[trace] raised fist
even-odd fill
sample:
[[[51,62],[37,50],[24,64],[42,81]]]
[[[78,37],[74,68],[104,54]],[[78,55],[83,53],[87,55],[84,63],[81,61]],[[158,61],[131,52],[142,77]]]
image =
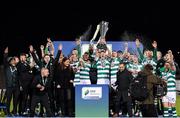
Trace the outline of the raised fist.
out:
[[[44,45],[41,45],[40,48],[42,50],[44,50]]]
[[[62,46],[63,48],[62,44],[59,44],[58,49],[58,50],[62,50]]]

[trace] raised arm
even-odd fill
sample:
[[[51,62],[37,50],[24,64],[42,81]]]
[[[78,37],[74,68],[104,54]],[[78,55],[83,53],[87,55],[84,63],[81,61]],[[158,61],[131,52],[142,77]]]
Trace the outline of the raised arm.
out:
[[[153,52],[153,58],[156,62],[157,60],[157,42],[155,41],[153,41],[152,45],[154,49]]]
[[[45,54],[50,54],[49,49],[50,45],[51,45],[49,41],[48,42],[49,39],[47,37],[47,41],[46,45],[45,50],[44,49]]]
[[[55,59],[55,63],[58,63],[60,56],[62,52],[62,48],[63,48],[62,44],[59,44],[58,49],[57,55],[56,55]]]
[[[32,45],[30,45],[29,48],[31,54],[33,59],[37,65],[41,68],[42,68],[42,64],[40,60],[38,59],[36,55],[37,55]]]
[[[49,41],[50,53],[53,57],[54,59],[54,45],[50,38],[47,38],[48,43]]]
[[[82,57],[81,56],[81,52],[82,54],[81,49],[81,39],[76,39],[76,46],[77,44],[76,49],[78,52],[78,58]]]
[[[135,41],[138,53],[142,62],[143,58],[144,60],[144,56],[140,49],[140,42],[138,38],[136,38],[136,41]]]
[[[126,42],[125,41],[124,46],[125,48],[123,54],[124,56],[127,52],[128,54],[128,43]]]
[[[176,71],[176,67],[174,61],[174,56],[171,50],[168,51],[168,52],[170,55],[170,59],[169,63],[171,64],[171,69],[174,71]]]
[[[6,68],[8,65],[8,60],[7,62],[8,56],[8,51],[9,53],[8,48],[7,46],[4,51],[3,63]]]
[[[44,51],[44,45],[42,45],[40,46],[41,54],[42,58],[43,58],[45,54]]]

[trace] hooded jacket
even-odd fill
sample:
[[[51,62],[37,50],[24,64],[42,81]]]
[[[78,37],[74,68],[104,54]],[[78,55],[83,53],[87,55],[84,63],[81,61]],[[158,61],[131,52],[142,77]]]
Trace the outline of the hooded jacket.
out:
[[[144,104],[154,104],[154,99],[153,90],[153,86],[161,82],[161,79],[155,76],[152,72],[152,71],[144,69],[144,71],[143,69],[140,73],[139,71],[139,74],[146,75],[147,77],[147,88],[149,92],[149,95],[148,98],[144,101],[140,103]]]

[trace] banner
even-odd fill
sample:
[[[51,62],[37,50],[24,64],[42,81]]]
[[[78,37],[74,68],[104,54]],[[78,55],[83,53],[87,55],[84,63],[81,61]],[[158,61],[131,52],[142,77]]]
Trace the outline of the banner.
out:
[[[75,88],[75,116],[78,117],[108,117],[109,115],[109,86],[107,85],[77,85]]]

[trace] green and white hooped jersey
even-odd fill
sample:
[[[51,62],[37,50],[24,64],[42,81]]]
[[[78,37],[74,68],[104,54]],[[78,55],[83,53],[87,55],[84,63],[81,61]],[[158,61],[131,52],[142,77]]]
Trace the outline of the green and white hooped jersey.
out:
[[[110,76],[110,62],[105,59],[103,60],[99,59],[96,64],[97,64],[97,84],[102,84],[100,83],[102,82],[98,83],[98,80],[107,80],[111,79],[109,78]],[[110,83],[106,83],[104,84],[108,84]],[[109,81],[105,81],[107,82]]]
[[[79,84],[80,84],[80,69],[77,69],[77,72],[75,73],[74,84],[73,82],[74,86],[75,86]]]
[[[130,63],[126,65],[126,68],[131,72],[132,72],[133,77],[136,77],[138,75],[134,73],[133,72],[137,71],[135,72],[139,72],[143,69],[143,65],[139,64]]]
[[[167,92],[176,92],[176,85],[175,74],[170,74],[167,78]]]
[[[162,79],[166,80],[167,82],[167,92],[176,92],[176,81],[175,76],[176,78],[175,74],[175,71],[168,70],[170,71],[165,72],[165,68],[161,68],[160,70]]]
[[[110,76],[111,82],[111,84],[114,84],[116,82],[117,78],[117,74],[119,67],[119,63],[120,65],[121,60],[117,58],[112,59],[114,58],[112,58],[110,65],[111,67],[110,66],[111,71],[110,72],[111,76],[110,74],[111,78]]]
[[[89,73],[91,65],[86,63],[84,63],[84,67],[81,67],[80,70],[80,80],[90,80],[90,76]]]
[[[162,71],[161,74],[161,78],[167,81],[168,76],[172,74],[169,72]]]
[[[175,71],[172,71],[170,70],[166,72],[164,67],[163,66],[160,70],[160,77],[165,80],[167,81],[167,78],[172,75],[175,75]]]

